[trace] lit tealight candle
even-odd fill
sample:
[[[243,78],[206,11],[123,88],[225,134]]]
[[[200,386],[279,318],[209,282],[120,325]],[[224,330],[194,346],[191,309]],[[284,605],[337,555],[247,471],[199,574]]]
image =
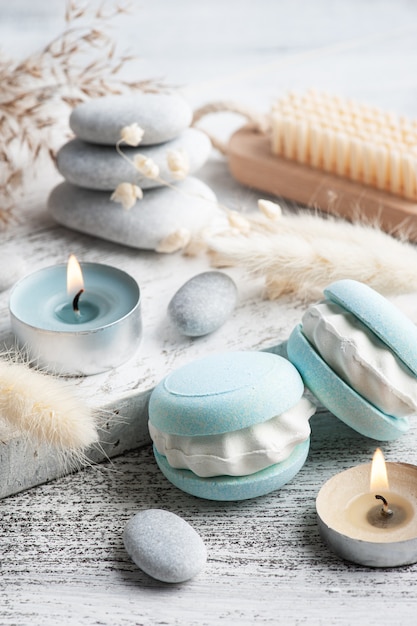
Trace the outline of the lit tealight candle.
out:
[[[122,270],[98,263],[84,263],[80,265],[72,254],[67,265],[58,265],[45,268],[26,277],[17,283],[12,291],[9,304],[12,328],[20,347],[26,351],[31,361],[50,372],[65,375],[88,375],[112,369],[129,359],[136,350],[141,336],[140,290],[135,280]]]
[[[316,504],[319,526],[322,537],[332,550],[342,558],[364,565],[375,567],[391,567],[417,562],[417,466],[401,463],[385,463],[382,453],[379,449],[375,453],[372,464],[360,465],[340,473],[327,481],[318,494]]]

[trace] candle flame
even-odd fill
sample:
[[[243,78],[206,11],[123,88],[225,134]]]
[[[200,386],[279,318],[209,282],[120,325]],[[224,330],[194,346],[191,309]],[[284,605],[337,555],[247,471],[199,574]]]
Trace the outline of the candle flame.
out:
[[[68,261],[67,268],[67,292],[69,296],[73,296],[81,290],[84,289],[84,282],[82,273],[80,265],[75,255],[71,254]]]
[[[389,491],[389,485],[385,461],[382,451],[378,447],[373,456],[372,464],[371,468],[370,489],[372,492],[385,491]]]

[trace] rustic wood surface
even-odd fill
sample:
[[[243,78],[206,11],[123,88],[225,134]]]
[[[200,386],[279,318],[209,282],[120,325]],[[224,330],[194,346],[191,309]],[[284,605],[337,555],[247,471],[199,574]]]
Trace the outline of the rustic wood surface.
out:
[[[240,503],[218,503],[199,500],[172,487],[157,469],[149,446],[1,500],[0,625],[179,625],[249,624],[318,625],[415,625],[417,617],[416,565],[388,570],[373,570],[340,561],[320,542],[313,503],[321,484],[336,472],[369,460],[377,443],[358,435],[323,410],[312,418],[312,446],[306,465],[290,484],[270,495]],[[141,5],[135,18],[117,32],[121,42],[126,42],[143,60],[137,67],[137,77],[161,76],[181,88],[194,107],[211,100],[233,99],[266,111],[272,99],[288,88],[303,90],[311,85],[417,117],[417,7],[409,2],[304,0],[201,2],[159,0]],[[223,349],[264,349],[283,341],[301,316],[304,306],[284,299],[271,303],[262,299],[262,280],[250,280],[236,269],[230,272],[239,285],[239,304],[232,318],[214,335],[195,340],[180,337],[167,322],[165,311],[170,297],[186,279],[209,267],[205,254],[194,260],[127,249],[54,226],[45,209],[45,196],[59,177],[49,170],[19,213],[22,222],[0,236],[2,247],[25,256],[29,271],[65,260],[72,251],[82,260],[112,263],[130,272],[142,287],[144,331],[142,344],[131,362],[111,373],[67,382],[96,407],[123,402],[147,392],[166,372],[198,356]],[[209,558],[205,570],[184,585],[166,585],[150,579],[133,565],[122,546],[123,527],[133,513],[153,506],[175,511],[195,526],[207,544]],[[12,56],[22,56],[50,40],[60,29],[64,2],[16,0],[0,3],[0,43]],[[258,196],[232,180],[223,159],[214,154],[199,176],[211,185],[220,201],[235,209],[252,210]],[[387,460],[417,463],[417,425],[415,420],[409,434],[383,447]],[[224,140],[242,123],[238,118],[208,118],[206,126]],[[6,292],[0,295],[0,341],[10,343]],[[417,295],[395,299],[401,308],[417,322]],[[10,473],[23,472],[24,457],[17,453]]]
[[[357,435],[329,414],[318,414],[312,420],[312,443],[308,462],[294,480],[279,491],[255,500],[238,503],[219,503],[200,500],[174,489],[158,470],[149,447],[119,457],[111,463],[94,467],[7,499],[1,503],[2,519],[0,601],[2,624],[135,624],[317,624],[324,625],[383,624],[414,625],[417,608],[415,589],[417,565],[389,570],[374,570],[342,562],[323,545],[318,534],[314,505],[318,487],[338,470],[370,459],[376,443]],[[181,585],[168,585],[152,580],[134,566],[122,546],[123,525],[138,510],[151,507],[163,508],[179,514],[199,531],[209,549],[206,569],[194,579]],[[415,428],[411,434],[385,449],[387,459],[417,463]]]

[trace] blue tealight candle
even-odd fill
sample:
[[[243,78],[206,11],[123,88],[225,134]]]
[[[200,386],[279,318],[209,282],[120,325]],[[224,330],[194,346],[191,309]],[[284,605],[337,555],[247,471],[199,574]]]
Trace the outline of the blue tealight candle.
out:
[[[24,278],[16,284],[12,291],[9,304],[12,327],[20,347],[26,351],[33,362],[51,372],[66,375],[88,375],[112,369],[129,359],[137,349],[141,336],[140,290],[136,281],[125,272],[111,266],[95,263],[82,263],[80,267],[73,256],[67,265],[57,265],[42,269]],[[71,273],[71,268],[75,273],[74,279]]]

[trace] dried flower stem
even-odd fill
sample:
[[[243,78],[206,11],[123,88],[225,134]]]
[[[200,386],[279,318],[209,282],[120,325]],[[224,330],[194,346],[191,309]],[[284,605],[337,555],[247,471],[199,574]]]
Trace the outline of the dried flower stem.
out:
[[[53,133],[62,128],[62,120],[68,119],[69,110],[77,104],[89,98],[138,90],[157,90],[159,85],[152,81],[127,81],[118,79],[118,72],[134,57],[116,54],[115,42],[109,31],[113,18],[127,12],[127,5],[105,2],[96,8],[86,3],[82,4],[76,0],[68,0],[66,7],[66,29],[40,51],[16,64],[0,52],[0,83],[2,87],[0,95],[0,229],[8,224],[13,216],[13,209],[24,191],[34,167],[41,159],[52,157],[57,140]],[[30,168],[24,167],[28,161],[32,162]]]
[[[118,154],[144,177],[156,181],[158,186],[166,186],[187,197],[191,197],[188,192],[184,192],[181,188],[162,178],[159,174],[159,166],[150,158],[137,152],[131,160],[121,149],[122,144],[136,147],[143,137],[144,131],[136,122],[121,129],[121,136],[115,147]],[[136,200],[144,198],[142,189],[137,185],[122,181],[111,195],[110,199],[121,204],[125,210],[129,210],[136,204]],[[177,151],[167,150],[167,164],[172,175],[179,180],[185,178],[188,173],[188,156]],[[184,228],[169,235],[156,250],[166,252],[184,248],[190,241],[190,234],[185,235]],[[220,207],[216,201],[216,206]]]
[[[115,149],[121,157],[144,176],[157,182],[159,186],[164,186],[170,188],[186,197],[190,197],[189,193],[184,191],[175,184],[162,178],[159,174],[159,166],[150,158],[146,157],[142,154],[138,153],[131,159],[125,154],[121,148],[122,144],[126,143],[131,146],[137,146],[140,142],[143,135],[143,129],[139,128],[136,122],[121,129],[121,137],[116,144]],[[172,175],[179,180],[183,180],[188,174],[189,167],[187,154],[179,151],[167,150],[167,159],[168,167]],[[117,202],[121,202],[125,208],[130,209],[134,205],[127,196],[123,200],[123,187],[129,183],[121,182],[110,198]],[[236,213],[215,201],[216,207],[231,215]],[[142,131],[136,141],[133,136],[139,131]],[[133,187],[137,185],[129,185]]]

